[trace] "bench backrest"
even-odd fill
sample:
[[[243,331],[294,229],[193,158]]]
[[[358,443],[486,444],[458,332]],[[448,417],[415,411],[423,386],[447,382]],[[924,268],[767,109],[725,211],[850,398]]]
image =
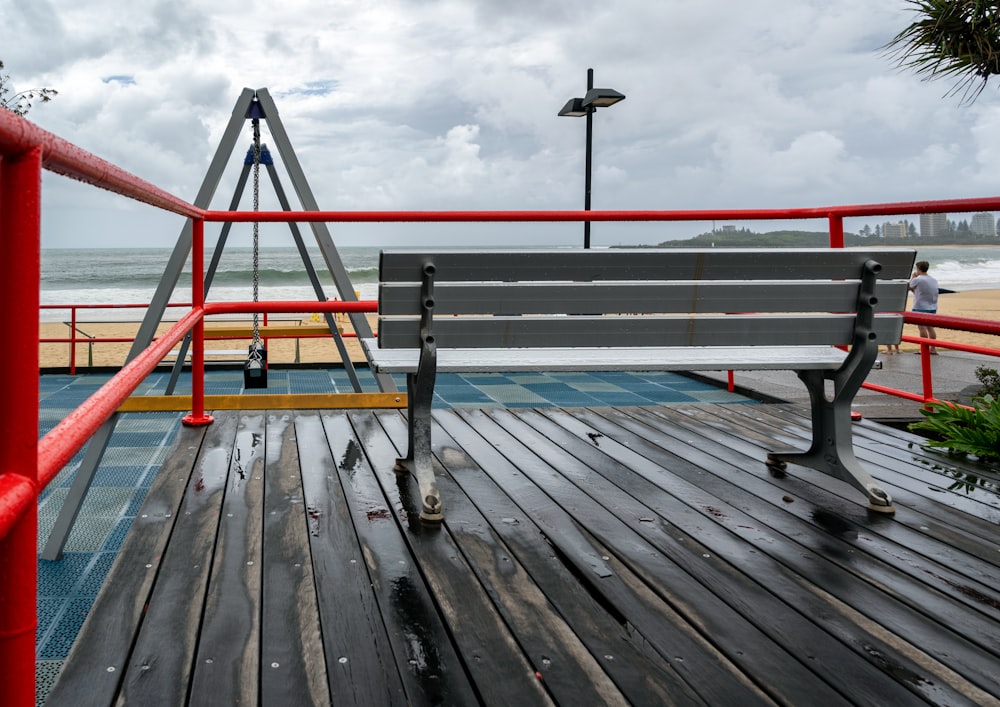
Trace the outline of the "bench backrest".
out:
[[[879,343],[898,342],[902,331],[902,315],[915,256],[915,250],[777,249],[616,249],[602,250],[454,251],[383,251],[380,256],[379,341],[380,348],[419,348],[425,267],[431,264],[433,331],[437,347],[721,346],[784,345],[851,345],[863,270],[870,259],[881,265],[875,289],[874,327]]]

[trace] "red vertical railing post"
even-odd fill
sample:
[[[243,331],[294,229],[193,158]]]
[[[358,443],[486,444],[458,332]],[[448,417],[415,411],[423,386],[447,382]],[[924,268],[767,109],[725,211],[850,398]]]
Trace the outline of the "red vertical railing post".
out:
[[[921,343],[920,348],[923,395],[923,399],[925,403],[934,399],[932,373],[932,369],[929,346],[927,343]]]
[[[71,307],[70,357],[70,375],[75,375],[76,371],[76,350],[77,318],[77,307]]]
[[[3,686],[3,704],[27,707],[35,704],[35,660],[37,581],[37,519],[39,364],[39,305],[42,148],[36,147],[20,154],[0,156],[0,298],[4,305],[6,322],[11,333],[0,348],[0,368],[4,373],[4,400],[0,410],[0,426],[5,440],[0,445],[0,475],[5,489],[16,487],[34,489],[34,498],[28,503],[13,504],[5,492],[2,513],[17,517],[4,517],[4,526],[11,528],[0,540],[0,566],[4,574],[0,586],[0,682]]]
[[[845,248],[844,235],[843,216],[832,214],[829,217],[829,235],[831,248]]]
[[[192,412],[182,419],[183,424],[190,426],[201,426],[211,424],[214,420],[212,416],[205,413],[204,408],[204,250],[204,219],[193,219],[192,228],[192,308],[199,313],[199,317],[193,329],[192,344]]]

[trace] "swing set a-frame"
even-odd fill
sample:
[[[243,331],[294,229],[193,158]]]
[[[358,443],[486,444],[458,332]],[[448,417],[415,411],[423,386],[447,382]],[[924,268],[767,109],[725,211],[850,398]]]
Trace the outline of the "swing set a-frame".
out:
[[[260,166],[265,168],[282,211],[292,210],[267,145],[261,143],[260,123],[264,120],[303,211],[320,211],[267,88],[244,89],[237,101],[228,124],[193,204],[199,208],[208,209],[246,122],[250,121],[254,140],[248,150],[228,209],[235,212],[252,176],[253,212],[259,210]],[[59,559],[122,412],[192,410],[192,396],[174,394],[192,340],[189,333],[182,342],[163,396],[143,396],[130,399],[98,429],[92,437],[40,557],[47,560]],[[364,393],[333,313],[328,310],[322,313],[354,392],[337,394],[225,396],[207,396],[203,402],[210,409],[257,409],[406,407],[405,396],[396,392],[396,386],[388,375],[375,375],[380,393]],[[126,365],[151,344],[193,247],[193,225],[189,219],[181,231],[127,357]],[[341,302],[356,303],[358,298],[325,221],[308,223]],[[253,309],[251,339],[244,367],[244,388],[267,388],[267,361],[257,309]],[[287,223],[318,302],[325,302],[327,298],[297,222]],[[207,293],[220,263],[233,223],[224,222],[204,277],[203,292]],[[354,310],[346,312],[357,336],[365,338],[373,336],[365,312]],[[259,220],[253,222],[253,303],[258,304]]]

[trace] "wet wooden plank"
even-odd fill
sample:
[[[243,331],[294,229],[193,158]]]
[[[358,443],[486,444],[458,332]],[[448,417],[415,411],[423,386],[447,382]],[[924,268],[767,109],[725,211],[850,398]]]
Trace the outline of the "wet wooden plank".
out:
[[[911,454],[905,454],[905,462],[896,455],[875,454],[862,442],[855,445],[855,450],[863,464],[869,462],[876,471],[876,477],[883,468],[889,485],[887,491],[906,506],[936,518],[943,523],[953,524],[986,539],[992,535],[991,527],[1000,523],[1000,501],[994,498],[989,500],[989,507],[984,506],[980,500],[964,497],[960,494],[944,492],[949,483],[942,483],[942,475],[930,469],[928,465],[910,462]],[[800,449],[809,445],[801,435],[808,434],[799,421],[799,413],[781,405],[767,405],[757,412],[762,429],[761,438],[773,435],[773,444],[783,442]],[[815,487],[835,489],[839,487],[832,478],[828,483],[809,475],[809,480]],[[735,441],[742,441],[738,434]]]
[[[599,693],[609,704],[610,693],[597,691],[602,681],[595,681],[590,672],[565,669],[568,662],[582,663],[573,653],[567,654],[567,647],[584,646],[592,658],[586,664],[600,677],[605,672],[623,694],[636,702],[639,695],[650,704],[700,704],[702,698],[675,672],[670,660],[628,626],[627,620],[615,608],[602,587],[590,586],[587,576],[578,576],[547,543],[540,543],[541,530],[482,470],[476,461],[441,428],[434,429],[435,452],[443,464],[438,477],[439,488],[448,500],[447,531],[477,577],[503,609],[533,661],[535,670],[557,698],[577,704],[591,703]],[[380,422],[399,442],[405,440],[406,426],[400,415],[380,414]],[[559,632],[551,630],[552,621],[544,616],[543,607],[557,611],[575,638],[563,638],[566,627]],[[731,698],[744,697],[730,688],[725,694]],[[415,547],[416,554],[425,559],[424,547]],[[505,682],[484,684],[504,690]],[[542,636],[533,635],[535,626],[542,628]],[[613,580],[597,579],[600,585]]]
[[[514,558],[485,540],[479,544],[469,537],[483,537],[482,526],[471,525],[459,510],[472,504],[444,475],[439,480],[449,489],[449,523],[438,529],[413,523],[404,535],[450,625],[464,628],[454,632],[454,639],[484,703],[547,704],[552,700],[581,704],[597,694],[606,705],[620,702],[623,698],[604,677],[600,666],[588,655],[562,619],[551,610],[544,595]],[[380,426],[356,422],[366,446],[390,452],[406,445],[406,424],[398,414],[379,414]],[[371,458],[385,489],[396,487],[390,454]],[[400,481],[409,487],[399,491],[403,501],[420,498],[415,480],[407,476]],[[380,432],[389,434],[395,441],[372,445]],[[419,505],[413,504],[406,517],[418,519]]]
[[[912,479],[919,483],[908,486],[935,504],[945,499],[947,504],[952,497],[975,502],[960,509],[973,516],[973,522],[980,526],[979,537],[986,538],[993,536],[992,528],[1000,522],[1000,477],[995,470],[959,457],[922,449],[918,437],[893,430],[895,437],[887,435],[890,428],[872,423],[855,424],[856,449],[875,464],[896,476]],[[789,409],[779,406],[774,413],[783,417],[793,412]],[[876,432],[877,427],[883,427],[885,431],[881,433]]]
[[[154,480],[124,542],[102,590],[94,603],[47,702],[52,705],[78,705],[82,701],[92,704],[112,704],[129,659],[130,652],[157,575],[155,567],[169,541],[192,470],[206,432],[205,428],[183,428],[178,431],[173,448]]]
[[[469,704],[477,700],[460,659],[417,565],[400,533],[401,528],[368,462],[346,414],[342,412],[323,412],[321,416],[344,495],[365,560],[372,588],[380,610],[407,702],[411,704]]]
[[[872,524],[872,531],[887,536],[900,537],[900,544],[905,548],[922,547],[933,553],[932,559],[975,580],[995,586],[996,569],[1000,564],[1000,554],[988,543],[995,535],[995,525],[969,513],[957,511],[935,501],[941,493],[914,494],[895,486],[895,492],[907,514],[897,514],[892,523]],[[707,434],[718,440],[730,440],[729,444],[753,454],[751,444],[763,449],[769,441],[790,439],[788,429],[802,430],[805,420],[792,409],[775,406],[741,406],[728,412],[723,408],[700,409],[681,406],[671,408],[673,412],[689,416]],[[793,480],[798,473],[808,483],[800,488],[822,506],[837,503],[838,512],[850,517],[868,518],[864,509],[853,509],[836,502],[834,496],[855,504],[856,494],[852,488],[831,478],[822,478],[809,471],[792,467],[787,478]],[[870,449],[863,435],[856,435],[856,452],[860,460],[883,478],[895,484],[897,467],[917,463],[907,449]],[[921,482],[924,487],[938,486],[936,479],[930,478]],[[929,535],[938,543],[926,543],[922,540]]]
[[[273,706],[299,704],[320,707],[331,704],[315,588],[294,424],[291,413],[270,412],[267,417],[264,502],[263,509],[261,656],[261,704]]]
[[[809,502],[795,490],[792,504],[773,498],[773,491],[762,486],[763,481],[743,471],[748,468],[747,458],[733,452],[732,447],[696,436],[697,428],[664,407],[655,411],[655,417],[664,418],[655,436],[642,429],[640,436],[656,437],[659,445],[670,446],[677,458],[667,459],[662,448],[651,442],[639,442],[634,445],[677,475],[686,476],[703,491],[713,493],[715,505],[703,504],[704,514],[714,522],[725,523],[735,532],[743,531],[748,540],[765,528],[768,533],[754,543],[756,551],[776,558],[817,589],[837,599],[834,606],[853,615],[878,618],[869,630],[881,633],[905,651],[886,663],[873,655],[872,660],[895,678],[894,665],[920,664],[926,672],[914,672],[922,679],[909,683],[920,688],[942,684],[961,694],[997,689],[997,681],[988,666],[997,660],[986,647],[996,640],[990,638],[991,625],[973,612],[967,611],[888,567],[866,559],[863,548],[823,529],[821,525],[812,528],[800,518],[791,518],[789,509]],[[605,411],[625,428],[634,427],[623,412]],[[742,509],[752,520],[742,523],[727,520]],[[606,424],[608,433],[622,432],[611,423],[601,423],[602,414],[595,419],[596,427]],[[676,459],[692,460],[694,469],[689,473]],[[778,542],[782,537],[796,540],[794,544]],[[879,516],[872,523],[892,521]],[[795,482],[794,490],[807,485],[802,482]],[[730,478],[739,475],[740,482],[735,485]],[[879,650],[878,656],[895,655]]]
[[[613,500],[605,505],[593,503],[552,469],[533,456],[546,441],[534,440],[530,450],[494,423],[486,411],[457,411],[472,433],[453,424],[451,415],[442,415],[440,421],[457,442],[475,456],[483,468],[541,528],[545,538],[577,573],[602,586],[618,577],[611,565],[614,556],[603,553],[607,545],[628,559],[619,563],[639,578],[629,593],[634,597],[630,604],[615,605],[618,610],[632,609],[637,613],[625,615],[631,626],[653,644],[681,646],[694,650],[668,653],[690,684],[697,684],[701,671],[713,681],[698,688],[728,692],[744,688],[748,681],[765,692],[760,683],[770,681],[778,673],[796,674],[796,663],[777,646],[767,643],[769,650],[759,650],[761,633],[734,611],[705,591],[685,570],[658,550],[633,535],[607,510],[614,507]],[[739,658],[759,670],[747,670],[745,665],[727,674],[735,666],[731,658],[720,663],[716,652],[704,650],[693,637],[698,635],[707,644],[715,642],[705,636],[715,634],[730,636],[733,643],[747,648]],[[681,610],[694,600],[712,605],[705,609],[702,626],[693,626]],[[615,542],[596,543],[590,536],[619,534]],[[591,554],[601,560],[601,571],[596,573],[589,558]],[[488,439],[475,447],[477,435]]]
[[[190,705],[255,704],[259,698],[259,680],[247,680],[245,676],[258,674],[260,667],[260,634],[261,540],[265,443],[264,412],[240,416],[225,492],[203,619],[192,679]]]
[[[238,421],[235,415],[218,415],[208,430],[184,497],[171,538],[157,570],[157,580],[124,678],[119,704],[182,704],[186,701],[218,526]]]
[[[691,418],[689,424],[699,428],[700,434],[721,444],[730,444],[754,459],[748,469],[760,472],[764,452],[768,449],[801,449],[807,445],[808,423],[801,407],[784,415],[774,415],[774,409],[782,406],[752,405],[721,414],[715,406],[671,406],[671,412]],[[867,466],[882,481],[891,485],[891,492],[908,510],[908,514],[890,520],[906,523],[914,511],[927,519],[939,518],[946,523],[952,522],[972,532],[970,536],[974,544],[981,543],[981,539],[975,539],[975,531],[982,521],[964,513],[955,513],[919,493],[913,493],[899,486],[897,475],[885,466],[886,457],[870,456],[863,445],[856,444],[855,449],[861,463]],[[847,484],[831,477],[822,477],[811,470],[791,465],[782,484],[798,484],[797,488],[815,498],[820,505],[834,505],[845,508],[844,512],[853,515],[856,511],[849,511],[840,504],[841,500],[858,505],[858,492]]]
[[[403,520],[403,537],[419,565],[445,621],[453,629],[452,640],[480,699],[487,704],[508,701],[513,704],[549,704],[546,691],[536,676],[536,668],[525,655],[485,589],[477,580],[475,571],[453,538],[452,524],[438,526],[423,524],[419,519],[419,491],[415,480],[409,475],[398,475],[393,470],[393,461],[406,446],[406,424],[398,413],[352,414],[351,421],[366,451],[374,472],[387,496],[397,518]]]
[[[891,564],[895,564],[905,571],[911,567],[918,567],[912,574],[918,579],[954,571],[956,578],[964,576],[975,582],[981,582],[985,588],[994,591],[997,564],[995,548],[990,547],[991,540],[977,540],[974,534],[960,536],[957,531],[950,537],[959,543],[954,545],[937,537],[934,529],[926,527],[927,518],[907,507],[907,513],[879,522],[876,517],[841,503],[835,494],[826,492],[825,482],[802,469],[802,479],[796,479],[793,474],[778,482],[801,493],[822,507],[828,506],[847,519],[856,519],[868,534],[862,547]],[[734,450],[745,448],[747,440],[759,434],[766,435],[767,431],[755,432],[737,423],[732,425],[724,415],[711,425],[713,430],[704,432],[718,444],[725,443]],[[927,567],[919,567],[911,560],[893,563],[900,551],[916,553],[927,560]],[[817,516],[814,525],[833,532],[835,520]],[[859,451],[864,463],[875,464],[879,457],[868,456],[863,447]],[[691,424],[705,430],[704,418],[686,423],[682,419],[679,425]],[[685,413],[690,417],[692,413],[681,408],[672,408],[669,414],[673,423],[673,415]],[[804,517],[803,513],[792,506],[786,506],[788,512]],[[977,522],[975,517],[962,513],[951,514]],[[882,538],[895,540],[895,545],[880,545]],[[881,475],[886,476],[886,468],[882,467]],[[961,553],[955,554],[955,549],[963,549]]]
[[[737,487],[751,485],[741,467],[730,467],[731,479],[705,473],[695,450],[717,451],[685,429],[678,433],[690,447],[644,429],[639,434],[670,448],[672,455],[650,442],[640,442],[630,436],[627,425],[617,429],[610,424],[605,427],[586,425],[578,434],[602,428],[601,446],[618,459],[637,453],[648,462],[630,460],[627,465],[640,471],[647,462],[643,477],[684,503],[668,503],[651,489],[641,487],[635,492],[662,515],[704,543],[706,553],[723,557],[790,606],[794,607],[843,644],[838,650],[851,649],[886,674],[872,677],[871,672],[854,668],[839,680],[857,678],[846,694],[885,691],[886,686],[872,684],[889,681],[889,688],[913,690],[935,701],[965,701],[966,693],[981,694],[977,688],[953,672],[946,664],[928,660],[920,643],[908,644],[884,625],[903,620],[923,620],[919,611],[910,612],[889,601],[871,601],[863,579],[851,571],[857,562],[857,548],[838,544],[836,535],[825,531],[811,532],[800,522],[785,518],[786,509],[803,507],[802,499],[775,507]],[[817,666],[817,673],[845,668],[843,658],[829,666]],[[615,445],[616,439],[629,447],[625,451]],[[843,572],[837,572],[837,561],[846,565]],[[819,650],[829,652],[831,645],[821,645]],[[784,627],[791,633],[799,630],[790,625]],[[934,635],[936,628],[930,624],[928,634]],[[807,655],[815,655],[818,649],[810,648]],[[617,419],[619,411],[608,412]],[[714,468],[726,466],[719,460]],[[865,596],[853,599],[858,591]]]
[[[866,423],[856,428],[856,453],[879,477],[900,488],[896,519],[867,514],[850,487],[807,469],[774,479],[763,464],[762,450],[782,445],[804,447],[809,422],[795,406],[684,406],[636,408],[434,411],[434,451],[447,520],[434,531],[418,523],[414,482],[390,470],[407,433],[400,411],[221,413],[208,429],[181,431],[177,452],[160,472],[126,545],[140,554],[123,553],[85,628],[92,640],[75,648],[50,704],[89,703],[120,704],[244,703],[269,704],[769,704],[773,703],[990,704],[1000,697],[1000,570],[990,487],[953,499],[925,487],[949,480],[948,465],[936,469],[906,435]],[[134,652],[118,667],[106,657],[126,649],[136,631]]]
[[[327,676],[333,703],[346,705],[405,704],[405,694],[368,569],[368,560],[358,540],[353,521],[340,481],[337,464],[333,456],[318,412],[302,411],[294,417],[318,606],[322,627]]]
[[[613,507],[618,515],[635,535],[644,539],[656,551],[672,560],[714,597],[710,602],[693,595],[687,596],[688,620],[699,624],[718,611],[711,604],[719,602],[747,622],[742,639],[731,629],[721,647],[731,660],[739,664],[740,640],[756,642],[758,652],[786,654],[785,666],[775,675],[773,666],[746,664],[746,670],[776,699],[796,698],[787,685],[777,684],[797,670],[798,689],[822,691],[828,685],[860,702],[897,703],[909,693],[902,685],[882,683],[881,674],[860,655],[841,644],[808,618],[795,601],[784,601],[758,577],[754,567],[740,569],[727,559],[728,554],[706,546],[702,531],[704,522],[687,527],[671,521],[682,506],[669,496],[642,483],[626,494],[621,486],[634,484],[634,475],[623,460],[644,464],[644,460],[617,443],[617,434],[593,440],[588,425],[578,425],[574,436],[545,421],[543,415],[490,413],[509,432],[544,457],[550,465],[557,464],[560,473],[596,503]],[[589,515],[587,524],[609,549],[625,563],[636,562],[620,549],[624,544],[617,530],[592,526]],[[557,441],[558,445],[540,446],[542,439]],[[651,576],[648,563],[636,570]],[[652,509],[650,499],[657,499],[663,506]],[[540,427],[536,430],[525,421],[526,417]],[[596,472],[596,464],[612,479]],[[569,416],[559,416],[570,423]]]
[[[1000,564],[1000,555],[988,544],[995,536],[996,525],[979,516],[954,510],[938,502],[946,492],[952,467],[941,465],[944,460],[929,453],[913,449],[908,442],[912,438],[882,425],[864,422],[855,424],[855,449],[860,461],[883,477],[895,481],[898,475],[913,475],[910,466],[928,467],[933,473],[920,479],[921,493],[902,492],[901,499],[908,513],[896,515],[893,523],[881,523],[873,528],[885,536],[901,536],[900,543],[905,547],[914,547],[914,541],[930,535],[940,544],[915,543],[936,550],[945,549],[933,556],[938,562],[976,578],[987,566],[991,575]],[[713,408],[710,417],[719,421],[713,424],[723,436],[733,436],[756,442],[762,438],[782,439],[788,428],[802,425],[801,410],[779,406],[751,406],[767,408],[752,414],[747,410],[733,410],[731,414],[722,416]],[[835,493],[845,488],[824,480],[811,478],[812,485]],[[674,410],[693,416],[684,406]],[[974,465],[966,464],[961,467],[967,469]]]

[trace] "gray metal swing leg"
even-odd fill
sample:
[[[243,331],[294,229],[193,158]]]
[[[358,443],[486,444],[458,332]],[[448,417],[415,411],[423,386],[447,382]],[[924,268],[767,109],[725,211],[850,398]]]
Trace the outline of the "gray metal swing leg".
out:
[[[222,226],[218,240],[211,259],[205,273],[204,286],[204,296],[208,295],[220,262],[233,222],[225,222]],[[173,395],[192,339],[192,335],[189,331],[182,341],[165,390],[165,395]],[[244,164],[237,182],[229,207],[229,211],[236,211],[250,174],[252,164]]]
[[[267,90],[262,88],[257,90],[257,98],[264,112],[276,148],[301,204],[305,211],[319,211],[318,205],[287,135],[279,118],[277,109]],[[310,225],[335,285],[342,301],[357,301],[353,286],[334,244],[326,222],[315,222]],[[348,316],[359,338],[371,338],[373,335],[367,319],[363,313],[353,313]],[[377,373],[376,378],[380,391],[391,392],[397,390],[391,376]]]
[[[265,119],[275,139],[280,154],[304,209],[315,211],[319,209],[270,96],[265,88],[254,90],[245,87],[236,103],[229,122],[193,204],[201,208],[208,208],[241,133],[255,95],[265,112]],[[119,418],[117,413],[109,418],[93,436],[70,491],[40,556],[48,561],[62,558],[63,548]],[[182,230],[127,357],[126,364],[150,345],[191,250],[192,227],[189,221]],[[313,223],[312,229],[343,301],[356,301],[350,280],[337,252],[325,223]],[[350,315],[357,334],[362,338],[371,337],[371,330],[365,315]],[[381,374],[375,377],[381,390],[387,392],[396,390],[390,376]],[[169,392],[173,391],[177,378],[172,375]],[[357,391],[361,385],[352,380]]]
[[[289,228],[318,301],[325,301],[325,294],[302,237],[298,224],[294,222],[289,222]],[[355,392],[362,392],[362,388],[333,315],[327,312],[324,317],[341,357],[346,372]],[[290,211],[290,205],[272,161],[266,167],[281,208],[285,211]]]
[[[102,425],[91,439],[88,450],[77,472],[69,494],[64,502],[40,557],[46,560],[59,560],[62,556],[64,547],[97,468],[116,426],[119,416],[116,412]],[[151,344],[190,252],[192,244],[192,226],[189,220],[182,229],[126,360],[131,361]],[[200,208],[208,208],[245,121],[254,93],[251,89],[244,89],[235,105],[229,122],[193,204]]]
[[[859,489],[869,500],[869,509],[885,513],[895,513],[891,498],[859,463],[853,451],[851,409],[852,402],[877,357],[878,345],[874,331],[875,282],[881,266],[870,259],[863,268],[852,347],[840,368],[833,372],[810,370],[796,372],[807,388],[811,403],[812,443],[807,451],[796,453],[770,453],[767,459],[768,465],[783,470],[787,461],[809,467],[828,474],[847,482]],[[834,392],[832,399],[827,399],[826,380],[833,380]]]

